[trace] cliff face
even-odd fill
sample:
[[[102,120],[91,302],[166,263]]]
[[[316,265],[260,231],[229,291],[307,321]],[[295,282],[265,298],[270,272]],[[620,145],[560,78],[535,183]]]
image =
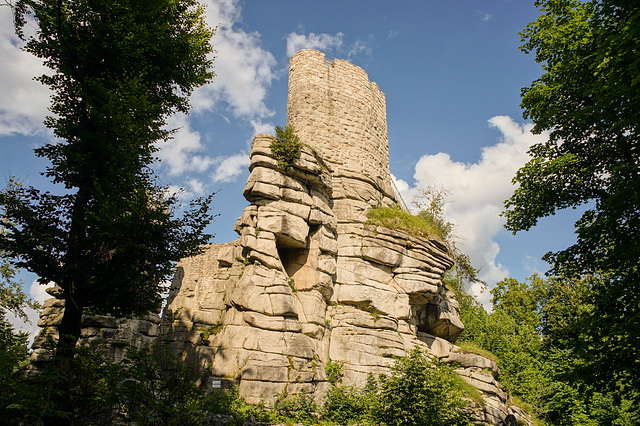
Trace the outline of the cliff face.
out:
[[[304,145],[300,157],[285,174],[269,148],[274,138],[264,133],[255,137],[251,148],[251,173],[243,193],[249,204],[236,224],[239,240],[227,244],[208,247],[206,254],[180,262],[159,336],[204,366],[211,366],[214,375],[239,379],[241,393],[252,403],[265,396],[268,403],[275,393],[305,391],[321,393],[327,383],[323,368],[329,360],[344,362],[345,383],[362,384],[369,373],[385,372],[393,356],[401,356],[416,344],[428,348],[454,340],[463,329],[454,297],[440,282],[452,262],[441,242],[367,224],[366,212],[375,206],[393,206],[400,202],[390,177],[384,95],[363,70],[344,61],[327,62],[321,52],[304,50],[291,57],[288,117]]]
[[[239,240],[228,244],[212,246],[201,256],[185,260],[179,264],[166,311],[160,337],[204,366],[211,366],[214,375],[239,379],[241,393],[252,403],[264,397],[268,403],[275,393],[301,391],[318,392],[327,386],[324,367],[329,360],[343,362],[346,383],[361,384],[369,373],[386,372],[392,356],[401,356],[416,344],[428,348],[455,338],[463,328],[453,296],[441,283],[441,277],[452,264],[442,243],[357,221],[338,221],[333,209],[334,204],[332,172],[320,166],[311,149],[303,146],[301,155],[287,175],[281,171],[269,148],[274,137],[262,134],[255,137],[251,153],[251,174],[243,193],[250,203],[236,224]],[[358,197],[361,192],[342,192],[343,198]]]
[[[241,394],[251,403],[271,403],[278,393],[312,392],[319,400],[328,388],[325,367],[329,361],[342,361],[345,385],[362,385],[369,373],[386,373],[395,356],[401,356],[417,345],[445,361],[459,364],[458,373],[483,393],[486,404],[475,408],[478,421],[496,424],[512,412],[523,418],[517,407],[508,407],[507,396],[493,377],[498,375],[496,364],[480,356],[461,353],[453,343],[463,329],[455,296],[442,283],[443,274],[453,263],[441,241],[368,224],[366,213],[376,206],[404,205],[390,177],[384,95],[362,69],[339,59],[329,63],[321,52],[305,49],[291,57],[288,118],[304,146],[288,172],[283,171],[270,149],[274,137],[263,133],[254,138],[251,151],[250,175],[243,193],[249,203],[235,225],[239,240],[206,247],[202,255],[182,260],[177,267],[162,321],[151,333],[185,359],[211,370],[216,379],[237,381]],[[48,311],[44,326],[55,327],[56,312]]]

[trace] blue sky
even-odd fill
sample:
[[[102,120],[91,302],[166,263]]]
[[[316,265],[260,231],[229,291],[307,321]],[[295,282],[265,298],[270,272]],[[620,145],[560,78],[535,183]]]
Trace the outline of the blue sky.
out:
[[[502,229],[501,202],[511,194],[513,173],[526,161],[528,145],[545,137],[531,135],[520,108],[520,89],[540,75],[541,69],[532,56],[519,52],[519,32],[539,15],[531,0],[431,0],[427,1],[335,0],[314,1],[276,0],[206,0],[208,24],[220,27],[213,41],[217,54],[214,83],[197,91],[192,98],[194,108],[190,116],[173,117],[171,124],[183,128],[172,142],[161,150],[157,170],[164,184],[185,188],[184,198],[219,191],[214,200],[214,211],[220,215],[209,230],[216,235],[214,242],[224,242],[237,238],[232,227],[246,204],[241,193],[248,174],[248,152],[252,135],[286,123],[288,57],[300,48],[314,48],[362,67],[386,94],[391,170],[408,204],[418,188],[433,184],[447,188],[450,193],[446,216],[457,224],[461,246],[490,285],[509,275],[519,279],[547,270],[540,258],[547,251],[560,249],[572,243],[574,214],[560,214],[544,221],[535,230],[513,236]],[[48,100],[48,91],[30,78],[42,72],[42,64],[19,49],[19,41],[12,35],[9,8],[0,6],[0,168],[2,180],[14,175],[36,186],[46,188],[48,184],[39,174],[48,163],[34,156],[32,149],[52,138],[42,124]],[[35,277],[23,274],[28,289]]]

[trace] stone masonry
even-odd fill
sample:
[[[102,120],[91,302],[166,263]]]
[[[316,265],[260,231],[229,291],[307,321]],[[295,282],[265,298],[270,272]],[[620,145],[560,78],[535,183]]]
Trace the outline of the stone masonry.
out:
[[[495,378],[500,374],[494,362],[477,355],[463,353],[453,343],[463,329],[455,296],[442,283],[443,275],[453,263],[443,242],[369,224],[366,214],[372,207],[404,205],[390,178],[385,96],[361,68],[341,60],[327,61],[321,51],[303,50],[290,57],[288,117],[303,145],[300,156],[285,173],[269,149],[274,137],[265,133],[255,136],[250,153],[250,174],[243,193],[249,203],[234,227],[240,239],[229,243],[207,246],[200,256],[183,259],[177,267],[162,320],[140,337],[128,336],[146,342],[151,334],[170,346],[178,356],[211,371],[218,380],[235,382],[248,402],[272,404],[278,394],[313,393],[319,403],[329,386],[324,372],[328,361],[342,362],[345,385],[362,385],[370,373],[387,373],[394,356],[402,356],[416,345],[447,362],[456,362],[458,374],[482,392],[486,404],[474,408],[478,424],[497,424],[510,413],[530,424],[521,409],[508,403],[508,397]],[[58,313],[52,301],[46,318],[55,318]],[[54,327],[56,321],[50,320],[43,326]],[[86,335],[99,335],[97,329]]]

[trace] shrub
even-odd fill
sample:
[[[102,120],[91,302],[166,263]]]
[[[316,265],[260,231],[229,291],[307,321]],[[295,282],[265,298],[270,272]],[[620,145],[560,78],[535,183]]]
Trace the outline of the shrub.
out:
[[[463,393],[458,386],[452,372],[446,368],[441,368],[417,347],[409,352],[407,356],[398,359],[393,367],[390,376],[380,376],[379,402],[376,411],[376,418],[384,424],[389,425],[409,425],[436,426],[455,425],[459,426],[471,424],[470,416],[465,410],[467,403],[462,399]]]
[[[286,392],[280,395],[279,395],[274,404],[274,409],[279,421],[288,422],[300,422],[306,425],[309,424],[316,424],[318,416],[317,414],[318,410],[312,394],[305,392],[293,395],[288,395]]]
[[[325,397],[322,409],[322,419],[332,424],[347,425],[354,424],[365,425],[378,423],[374,418],[375,407],[378,405],[377,383],[373,376],[371,375],[366,386],[362,390],[349,386],[333,385]]]
[[[238,394],[237,389],[208,392],[203,385],[196,385],[196,368],[180,360],[164,347],[157,347],[151,353],[137,349],[130,349],[122,362],[113,362],[103,358],[99,346],[91,345],[78,348],[74,361],[75,365],[70,382],[73,407],[73,412],[60,412],[51,402],[51,392],[57,380],[61,379],[61,371],[51,364],[40,368],[36,375],[22,384],[19,396],[10,407],[4,419],[22,419],[23,424],[39,424],[43,417],[53,418],[58,417],[68,418],[71,424],[109,425],[114,424],[167,425],[201,425],[210,424],[209,414],[223,414],[231,416],[231,420],[239,424],[242,420],[252,416],[259,421],[270,421],[273,417],[263,405],[249,406]],[[207,383],[207,373],[200,383]]]
[[[343,362],[335,361],[330,360],[326,365],[325,370],[327,381],[332,385],[337,385],[342,382],[343,372],[342,370]]]
[[[272,152],[276,158],[280,167],[287,173],[295,160],[299,157],[302,144],[291,125],[287,125],[283,128],[280,126],[276,126],[275,130],[276,134],[276,140],[271,143],[270,147]]]

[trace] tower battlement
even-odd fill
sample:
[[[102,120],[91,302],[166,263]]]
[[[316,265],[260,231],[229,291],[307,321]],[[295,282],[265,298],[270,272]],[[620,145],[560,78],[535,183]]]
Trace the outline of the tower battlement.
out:
[[[361,68],[346,61],[337,59],[329,62],[323,53],[315,50],[306,49],[298,52],[291,56],[289,73],[288,120],[302,141],[315,149],[332,169],[334,178],[351,178],[368,180],[382,195],[380,204],[392,204],[400,201],[395,194],[390,175],[389,162],[389,147],[386,114],[386,103],[385,96],[376,83],[370,81],[367,73]]]

